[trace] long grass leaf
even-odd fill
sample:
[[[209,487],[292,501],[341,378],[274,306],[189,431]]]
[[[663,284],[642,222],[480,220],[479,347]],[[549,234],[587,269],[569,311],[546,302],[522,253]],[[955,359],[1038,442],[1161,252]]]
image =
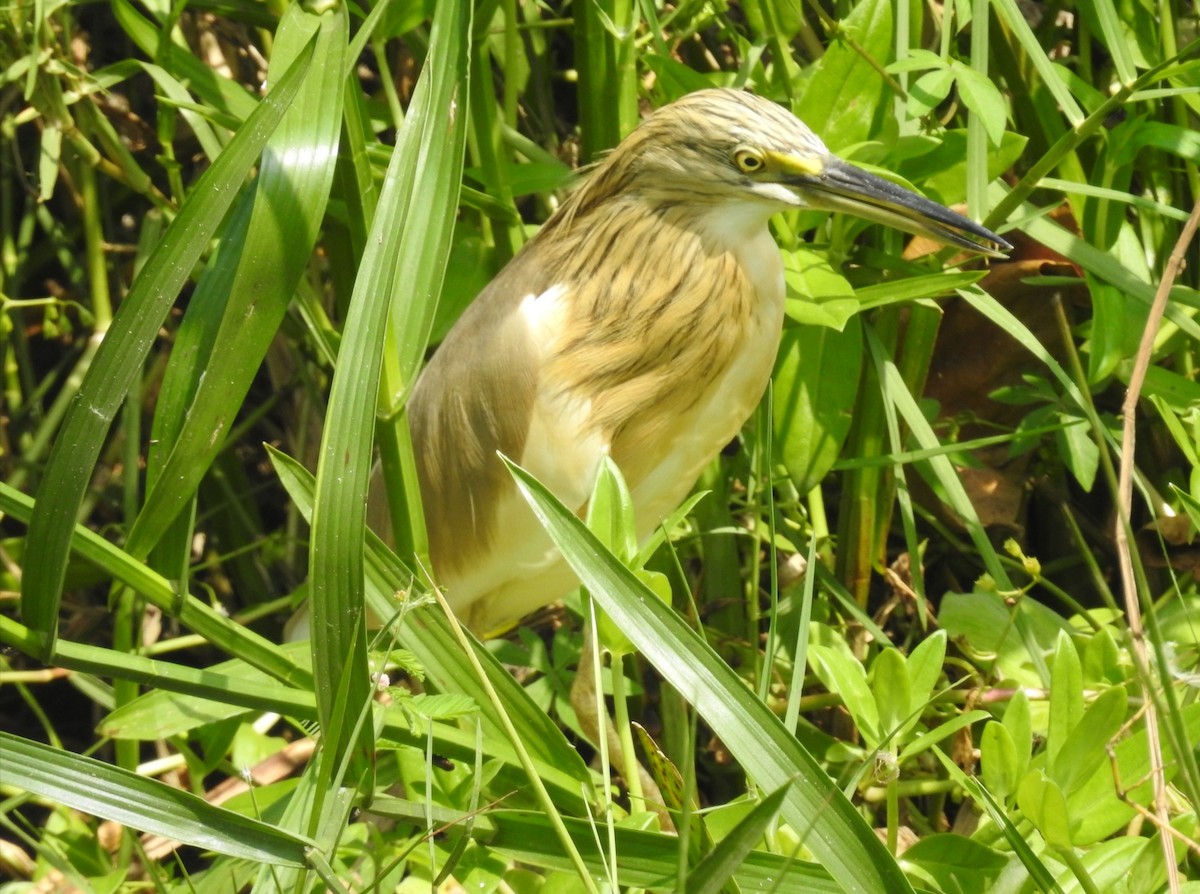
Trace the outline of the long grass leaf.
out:
[[[435,12],[429,56],[388,171],[351,302],[334,377],[319,462],[310,551],[310,589],[314,664],[322,727],[348,730],[370,692],[367,676],[363,568],[365,509],[380,374],[382,338],[391,306],[410,304],[437,293],[449,240],[439,241],[441,230],[425,226],[431,213],[452,214],[443,205],[457,195],[443,184],[458,183],[462,157],[465,100],[470,10],[465,4],[440,4]],[[344,703],[337,699],[343,671],[353,676]],[[328,742],[338,756],[349,742]]]
[[[93,564],[114,580],[131,588],[152,604],[230,655],[237,655],[280,681],[299,687],[312,688],[312,675],[288,659],[279,646],[233,620],[207,603],[184,591],[144,564],[91,530],[78,525],[72,529],[69,544],[71,552]],[[20,521],[31,519],[36,506],[29,497],[0,482],[0,511]],[[35,655],[34,640],[42,637],[30,628],[30,637],[21,649]]]
[[[542,485],[521,468],[508,463],[521,491],[570,565],[612,619],[656,668],[694,706],[758,786],[774,790],[792,781],[780,810],[808,847],[846,891],[896,894],[913,890],[894,859],[812,755],[790,734],[772,711],[748,691],[743,682],[708,644],[599,543],[595,536]]]
[[[177,397],[170,402],[161,397],[156,410],[155,445],[148,470],[149,492],[125,546],[132,555],[142,556],[188,502],[218,452],[273,339],[315,243],[329,194],[338,142],[344,84],[340,69],[346,42],[346,17],[342,12],[316,17],[295,6],[289,7],[281,23],[272,65],[282,70],[313,34],[319,32],[314,52],[323,62],[307,80],[266,148],[246,226],[238,245],[223,244],[219,258],[224,267],[209,265],[191,301],[163,385],[163,393]],[[179,351],[200,341],[204,349]]]
[[[305,866],[305,850],[312,842],[262,822],[213,805],[195,795],[85,756],[75,755],[0,731],[0,786],[28,791],[89,814],[211,851],[258,862],[295,866]]]
[[[312,58],[311,44],[258,106],[215,163],[201,176],[158,246],[141,271],[119,309],[53,445],[30,526],[22,597],[24,623],[44,637],[44,656],[50,655],[57,632],[58,609],[74,521],[110,424],[150,350],[163,319],[233,201],[241,185],[302,84]]]

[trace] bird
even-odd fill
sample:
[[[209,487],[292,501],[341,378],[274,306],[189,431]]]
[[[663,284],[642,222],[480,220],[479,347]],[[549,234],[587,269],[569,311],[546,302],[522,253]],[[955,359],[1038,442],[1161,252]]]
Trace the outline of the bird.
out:
[[[462,313],[419,376],[407,405],[434,578],[457,616],[477,632],[496,630],[559,599],[578,583],[526,505],[499,455],[511,458],[540,480],[568,509],[583,514],[604,456],[613,460],[627,481],[635,509],[638,538],[644,539],[684,500],[705,467],[735,437],[761,400],[773,368],[785,313],[784,266],[768,224],[779,211],[811,209],[848,213],[996,257],[1012,247],[1000,236],[945,207],[837,158],[802,121],[782,106],[745,90],[719,88],[694,91],[651,113],[573,190],[547,221]]]

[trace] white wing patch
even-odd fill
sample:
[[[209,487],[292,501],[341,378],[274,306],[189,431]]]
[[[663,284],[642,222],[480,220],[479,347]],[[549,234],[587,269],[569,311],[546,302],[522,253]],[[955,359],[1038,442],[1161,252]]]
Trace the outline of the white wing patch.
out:
[[[571,574],[563,568],[561,559],[522,496],[514,489],[504,491],[496,514],[495,539],[484,560],[447,583],[447,599],[456,610],[464,606],[471,626],[487,628],[490,619],[517,616],[560,597],[571,585]],[[523,454],[515,459],[573,511],[581,510],[590,496],[601,458],[609,452],[610,443],[592,424],[592,401],[562,389],[554,382],[539,380]],[[525,296],[518,312],[540,354],[539,368],[546,369],[546,361],[558,349],[569,314],[568,286],[557,285],[540,294]]]

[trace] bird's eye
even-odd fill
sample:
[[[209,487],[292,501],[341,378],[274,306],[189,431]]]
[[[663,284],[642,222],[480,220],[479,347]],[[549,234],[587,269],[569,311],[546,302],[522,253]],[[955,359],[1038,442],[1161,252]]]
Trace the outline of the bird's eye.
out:
[[[765,161],[762,155],[758,151],[747,148],[736,149],[733,155],[733,161],[740,170],[745,173],[755,173],[763,169],[765,165]]]

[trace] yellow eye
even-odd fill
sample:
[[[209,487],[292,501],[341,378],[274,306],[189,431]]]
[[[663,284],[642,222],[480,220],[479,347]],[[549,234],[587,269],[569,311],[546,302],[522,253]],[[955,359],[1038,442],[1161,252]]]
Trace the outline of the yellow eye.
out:
[[[733,160],[737,167],[743,172],[749,174],[759,172],[765,167],[765,160],[761,153],[754,149],[748,148],[738,148],[733,155]]]

